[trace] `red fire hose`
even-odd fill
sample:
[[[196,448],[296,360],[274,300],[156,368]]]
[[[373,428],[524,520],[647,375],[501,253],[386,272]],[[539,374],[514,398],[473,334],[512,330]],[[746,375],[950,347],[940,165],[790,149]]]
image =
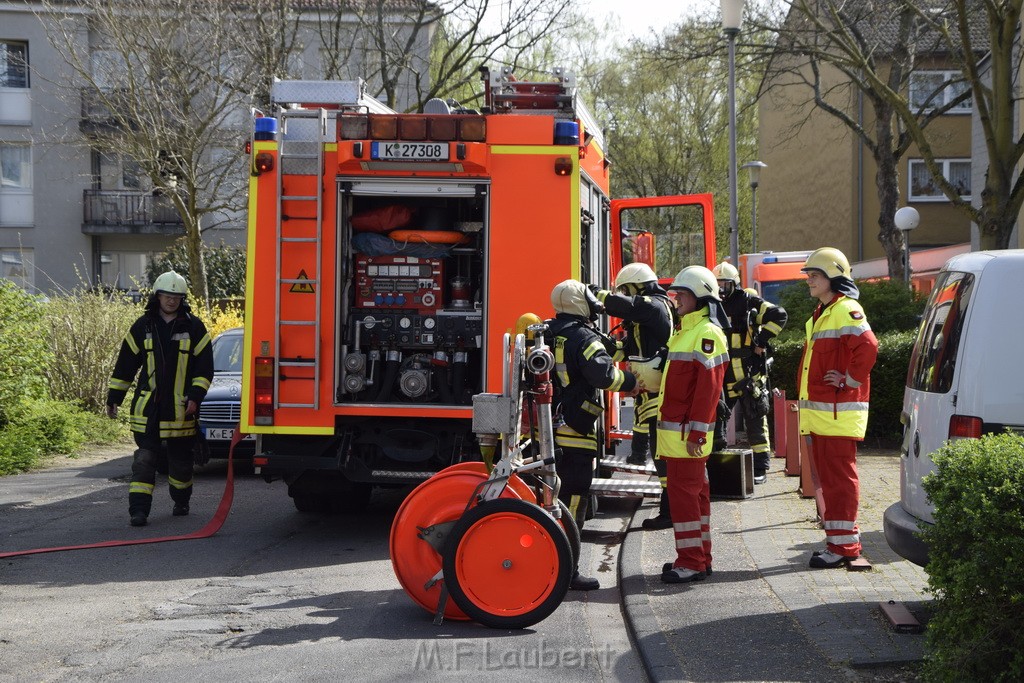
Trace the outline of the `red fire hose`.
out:
[[[221,528],[229,513],[233,499],[233,452],[236,445],[241,439],[243,435],[237,427],[231,442],[227,463],[227,470],[223,495],[213,518],[202,528],[189,534],[151,538],[105,541],[88,544],[33,549],[9,552],[0,552],[0,559],[26,555],[75,550],[134,545],[207,538],[213,535]]]

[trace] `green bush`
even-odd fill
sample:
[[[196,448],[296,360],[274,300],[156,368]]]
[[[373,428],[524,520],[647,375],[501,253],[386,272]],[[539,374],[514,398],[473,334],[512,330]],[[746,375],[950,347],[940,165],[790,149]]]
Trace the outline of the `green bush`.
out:
[[[898,441],[902,432],[900,420],[907,370],[916,332],[890,332],[878,336],[879,346],[878,358],[871,374],[871,391],[867,436],[889,443]],[[788,400],[796,400],[798,396],[797,387],[797,373],[803,350],[803,339],[788,339],[773,345],[773,362],[771,372],[771,385],[785,391]]]
[[[44,397],[46,385],[43,370],[51,356],[43,319],[44,303],[37,298],[28,294],[8,280],[0,279],[0,428],[10,420],[10,414],[23,400]]]
[[[50,400],[23,401],[12,413],[10,422],[0,432],[0,475],[30,470],[42,455],[53,454],[74,454],[84,443],[107,443],[124,437],[127,430],[123,421],[114,421],[98,414],[85,411],[72,404]]]
[[[202,255],[206,270],[209,297],[213,300],[244,296],[245,288],[246,253],[244,247],[232,246],[221,243],[217,246],[203,245]],[[189,272],[189,261],[184,237],[177,241],[164,253],[151,260],[147,266],[147,276],[151,284],[162,273],[172,269],[186,276]]]
[[[857,282],[860,293],[859,299],[874,333],[878,336],[895,331],[916,330],[927,299],[906,288],[906,284],[885,280],[876,282]],[[789,315],[789,322],[780,336],[781,341],[796,338],[803,340],[805,333],[805,323],[811,316],[818,301],[809,297],[806,284],[795,284],[780,290],[780,302]]]
[[[928,655],[923,672],[932,681],[1019,681],[1024,679],[1024,631],[1018,627],[1018,615],[1024,604],[1024,545],[1020,542],[1024,535],[1024,436],[1003,434],[949,444],[932,455],[937,471],[923,481],[923,487],[934,506],[935,525],[922,532],[930,551],[928,569],[929,590],[936,596],[927,633]]]
[[[51,361],[44,366],[51,398],[76,404],[98,413],[105,404],[109,380],[122,340],[133,322],[143,311],[143,307],[121,294],[93,290],[74,292],[68,295],[52,299],[45,306],[44,322],[53,351]]]
[[[41,435],[30,426],[9,422],[0,431],[0,475],[4,475],[27,471],[33,467],[43,452]]]

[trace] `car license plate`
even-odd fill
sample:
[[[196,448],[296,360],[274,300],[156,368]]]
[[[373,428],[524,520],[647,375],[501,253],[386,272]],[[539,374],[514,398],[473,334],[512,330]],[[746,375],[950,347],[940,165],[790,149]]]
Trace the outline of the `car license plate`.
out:
[[[230,441],[234,435],[234,429],[230,428],[207,428],[204,430],[206,439],[211,440],[226,440]],[[255,435],[253,434],[245,434],[242,440],[255,440]]]
[[[445,142],[413,142],[377,141],[371,143],[371,158],[377,160],[433,161],[445,161],[449,159],[449,145]]]

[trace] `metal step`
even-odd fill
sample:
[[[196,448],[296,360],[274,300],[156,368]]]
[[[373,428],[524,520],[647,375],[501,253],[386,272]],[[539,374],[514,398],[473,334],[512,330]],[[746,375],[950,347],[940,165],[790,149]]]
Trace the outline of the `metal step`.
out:
[[[662,489],[659,482],[629,478],[595,478],[591,484],[591,492],[599,496],[614,497],[646,497],[657,498],[661,496]]]

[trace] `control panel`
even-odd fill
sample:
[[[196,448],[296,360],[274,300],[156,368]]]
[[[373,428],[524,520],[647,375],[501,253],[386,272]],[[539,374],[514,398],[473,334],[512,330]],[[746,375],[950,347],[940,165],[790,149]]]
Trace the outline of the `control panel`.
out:
[[[458,347],[467,349],[481,348],[483,331],[481,312],[475,311],[466,312],[444,311],[424,315],[413,311],[363,311],[353,311],[352,326],[359,326],[358,337],[366,344],[376,346],[381,344],[397,346],[401,348],[427,348]],[[352,329],[353,336],[357,330]]]
[[[356,279],[355,308],[394,309],[414,309],[422,313],[433,312],[443,307],[444,264],[442,260],[393,255],[381,256],[368,256],[359,254],[356,258]]]

